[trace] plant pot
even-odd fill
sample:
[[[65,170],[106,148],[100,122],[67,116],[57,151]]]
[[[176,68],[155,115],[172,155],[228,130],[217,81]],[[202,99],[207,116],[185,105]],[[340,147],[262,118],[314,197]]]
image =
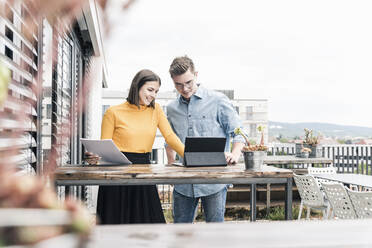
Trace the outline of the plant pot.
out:
[[[302,143],[296,143],[295,146],[295,156],[297,157],[301,157],[301,151],[303,146]]]
[[[303,144],[304,147],[309,148],[311,149],[311,153],[309,154],[309,158],[316,158],[323,157],[322,150],[322,145],[318,144],[317,145],[313,145]]]
[[[309,152],[301,152],[300,157],[303,158],[309,158]]]
[[[264,160],[265,159],[267,155],[267,151],[245,151],[243,152],[245,165],[246,170],[252,169],[257,170],[261,169],[263,168]]]

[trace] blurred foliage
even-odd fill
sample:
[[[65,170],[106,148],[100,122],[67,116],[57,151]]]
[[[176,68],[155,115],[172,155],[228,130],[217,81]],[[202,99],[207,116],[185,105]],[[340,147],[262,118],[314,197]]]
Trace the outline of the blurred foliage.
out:
[[[0,104],[1,106],[6,99],[8,94],[8,85],[10,81],[11,74],[9,69],[3,65],[3,64],[0,60]]]
[[[58,198],[55,189],[47,184],[50,178],[40,176],[26,175],[15,173],[17,161],[9,160],[3,158],[0,162],[0,208],[18,208],[55,209],[67,211],[70,215],[70,225],[61,227],[57,225],[42,227],[33,226],[31,232],[30,227],[17,226],[6,226],[0,229],[0,248],[4,245],[21,244],[27,244],[37,242],[51,236],[55,236],[64,233],[76,233],[80,236],[85,236],[89,234],[94,224],[94,220],[85,207],[79,200],[68,198],[61,202]],[[109,1],[116,4],[121,4],[121,9],[126,10],[136,0],[97,0],[93,1],[87,0],[8,0],[4,1],[0,1],[0,14],[2,19],[12,16],[19,10],[17,23],[22,33],[21,35],[37,49],[38,44],[36,44],[33,35],[38,29],[41,20],[45,19],[58,31],[67,32],[72,26],[71,24],[82,14],[82,10],[88,7],[97,9],[99,4],[103,11],[103,21],[106,26],[105,19],[108,15],[106,6]],[[0,105],[2,105],[8,96],[8,88],[11,78],[11,72],[4,63],[0,59]],[[18,121],[22,122],[26,115],[22,115],[22,113],[28,113],[29,108],[25,109],[30,105],[23,105],[19,103],[17,114]],[[14,147],[9,153],[18,153],[19,151],[14,140]],[[48,161],[53,161],[57,159],[54,155],[49,155]],[[21,128],[14,135],[28,131]],[[13,235],[1,235],[9,231]],[[29,220],[25,219],[24,222],[27,226]],[[37,83],[41,88],[41,79]],[[23,64],[18,64],[23,68]],[[37,94],[37,98],[42,97]],[[42,171],[45,175],[46,170]],[[27,10],[23,12],[23,8]],[[14,28],[18,28],[16,24]],[[12,136],[10,139],[16,138]]]
[[[70,215],[70,225],[64,226],[55,225],[50,226],[46,229],[41,226],[32,226],[32,230],[27,227],[28,220],[24,220],[25,226],[20,225],[12,227],[12,226],[0,228],[0,240],[7,233],[6,238],[2,240],[8,245],[21,244],[30,244],[65,233],[75,233],[82,237],[86,237],[91,231],[94,225],[94,221],[92,217],[80,201],[70,198],[66,198],[63,202],[59,201],[53,187],[47,186],[47,180],[38,176],[17,174],[10,171],[0,170],[0,208],[25,208],[33,209],[66,210]]]
[[[26,23],[30,32],[25,32],[25,36],[30,40],[32,40],[31,34],[37,29],[37,25],[34,21],[42,18],[46,18],[50,24],[60,31],[64,31],[70,28],[72,23],[81,15],[83,9],[88,7],[93,1],[85,0],[25,0],[17,1],[12,0],[4,2],[9,5],[16,5],[20,2],[26,6],[30,14],[23,17],[23,22]],[[93,0],[101,7],[103,16],[102,17],[105,31],[109,31],[110,27],[113,23],[108,23],[108,5],[112,4],[124,11],[129,9],[129,7],[137,0]],[[9,8],[5,7],[5,3],[0,0],[0,12],[3,13],[3,16],[7,16]]]

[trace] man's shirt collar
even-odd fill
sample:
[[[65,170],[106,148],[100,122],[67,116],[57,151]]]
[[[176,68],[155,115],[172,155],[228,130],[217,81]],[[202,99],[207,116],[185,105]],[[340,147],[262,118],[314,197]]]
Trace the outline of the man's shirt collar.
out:
[[[194,95],[195,96],[199,98],[203,98],[205,96],[206,92],[206,90],[201,86],[200,85]]]
[[[190,97],[192,98],[194,96],[200,99],[201,99],[205,96],[207,92],[206,89],[201,86],[198,86],[198,88],[196,92]],[[183,98],[181,94],[179,94],[179,100],[180,102],[188,104],[190,102],[188,101],[187,100]]]

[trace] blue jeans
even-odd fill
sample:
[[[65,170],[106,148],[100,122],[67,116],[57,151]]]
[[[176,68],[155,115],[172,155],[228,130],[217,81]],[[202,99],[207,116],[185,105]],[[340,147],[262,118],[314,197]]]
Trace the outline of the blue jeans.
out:
[[[227,191],[226,186],[224,189],[214,194],[202,197],[192,198],[194,197],[188,197],[173,191],[173,211],[174,223],[192,223],[196,215],[199,199],[201,199],[202,206],[204,211],[206,222],[223,222],[224,220],[225,207]]]

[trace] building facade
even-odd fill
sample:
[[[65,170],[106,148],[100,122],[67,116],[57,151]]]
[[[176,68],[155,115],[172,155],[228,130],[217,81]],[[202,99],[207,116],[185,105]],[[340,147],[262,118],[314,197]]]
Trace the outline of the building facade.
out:
[[[99,138],[100,132],[99,128],[101,121],[101,100],[102,87],[107,87],[105,61],[101,35],[102,26],[100,6],[94,1],[90,0],[75,21],[68,25],[59,20],[38,19],[32,15],[31,7],[23,1],[1,1],[1,8],[3,15],[0,16],[0,52],[1,66],[8,68],[11,76],[7,91],[7,97],[5,101],[0,107],[0,166],[16,166],[20,173],[41,174],[49,172],[59,166],[82,163],[83,149],[80,141],[80,137]],[[70,191],[82,198],[89,196],[87,189],[72,187]]]

